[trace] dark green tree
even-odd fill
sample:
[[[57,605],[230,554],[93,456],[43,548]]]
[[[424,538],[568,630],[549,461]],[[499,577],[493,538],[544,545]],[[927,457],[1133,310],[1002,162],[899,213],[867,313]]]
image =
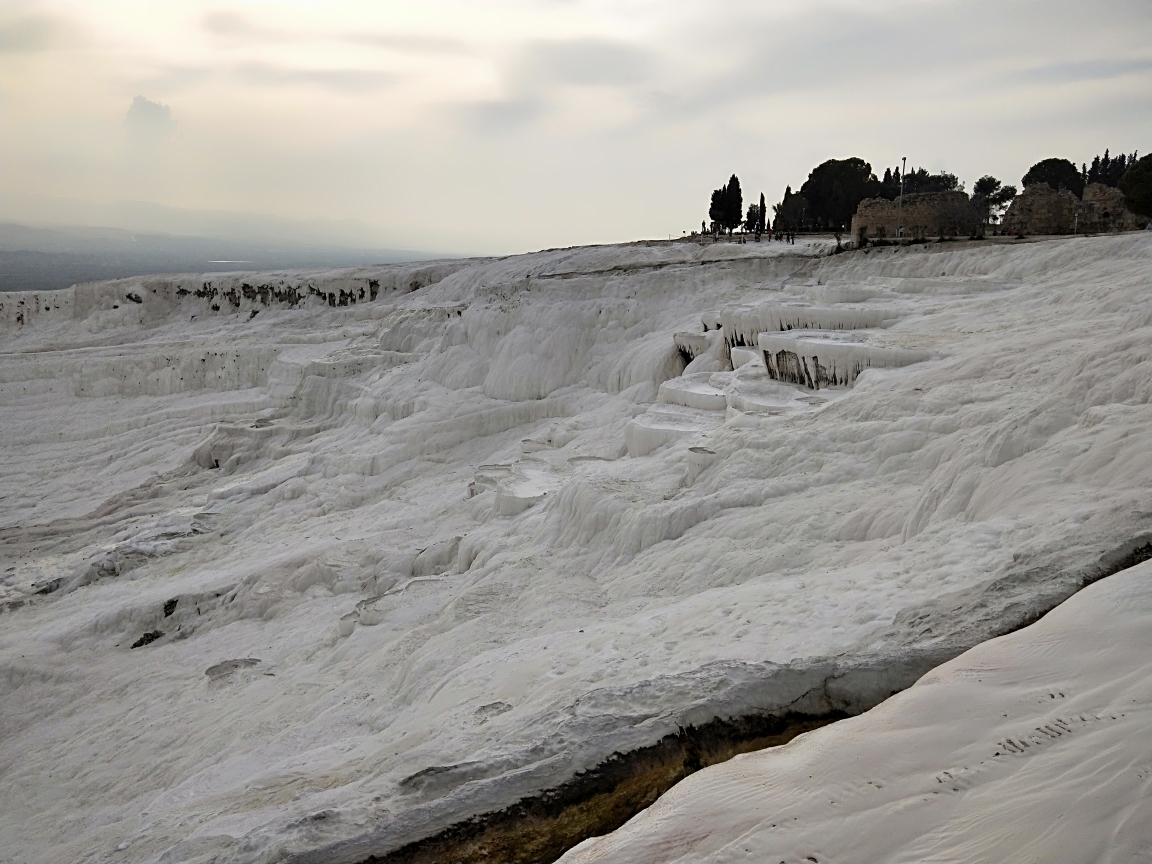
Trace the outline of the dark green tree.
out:
[[[761,217],[758,204],[752,203],[748,205],[746,216],[743,223],[745,230],[751,233],[756,232]]]
[[[786,188],[782,201],[773,206],[775,217],[773,223],[774,230],[778,232],[793,232],[806,230],[808,226],[808,218],[810,210],[808,203],[803,196],[793,193],[790,186]]]
[[[1116,187],[1120,179],[1137,160],[1138,153],[1134,152],[1130,155],[1121,154],[1116,157],[1110,157],[1110,150],[1106,149],[1104,155],[1094,157],[1090,167],[1082,172],[1086,183],[1101,183],[1108,186]]]
[[[897,166],[894,173],[892,168],[886,168],[883,177],[879,182],[879,186],[874,196],[889,200],[893,200],[900,195],[900,168]]]
[[[1050,158],[1034,164],[1024,176],[1022,182],[1025,189],[1037,183],[1043,182],[1048,184],[1054,190],[1065,189],[1082,198],[1084,187],[1084,179],[1075,165],[1066,159]]]
[[[1146,217],[1152,218],[1152,155],[1147,155],[1137,160],[1133,160],[1117,184],[1119,189],[1125,195],[1125,203],[1129,210]]]
[[[945,172],[938,174],[932,174],[923,168],[909,170],[904,176],[904,194],[927,193],[935,193],[953,191],[963,191],[963,185],[955,175]],[[899,194],[900,187],[899,178],[897,177],[894,197]]]
[[[870,164],[859,158],[853,157],[845,160],[829,160],[814,168],[799,192],[811,207],[811,216],[818,227],[831,231],[836,235],[838,247],[842,233],[847,230],[861,200],[875,196],[881,186],[872,171]]]
[[[738,177],[734,173],[730,178],[726,188],[727,192],[726,198],[727,202],[727,226],[730,232],[739,226],[744,216],[742,193]]]
[[[996,178],[990,175],[985,175],[975,182],[973,189],[973,194],[988,198],[999,190],[1002,186],[1001,182]]]
[[[1015,198],[1017,191],[1014,186],[1003,186],[998,179],[990,175],[985,175],[974,183],[972,200],[973,205],[985,223],[989,222],[992,216],[996,215]]]
[[[766,227],[766,206],[765,197],[763,193],[760,194],[758,221],[756,230],[758,234],[763,234]]]
[[[744,215],[743,211],[742,194],[738,177],[733,173],[728,183],[712,192],[709,214],[709,219],[717,226],[730,232],[741,225]]]
[[[725,219],[726,197],[726,185],[712,192],[708,216],[713,232],[722,228]]]

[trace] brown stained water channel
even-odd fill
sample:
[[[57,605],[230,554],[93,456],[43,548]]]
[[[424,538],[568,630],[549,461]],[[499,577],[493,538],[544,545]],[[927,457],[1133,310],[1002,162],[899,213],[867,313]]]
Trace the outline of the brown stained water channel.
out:
[[[506,809],[465,820],[434,835],[383,854],[363,859],[362,864],[549,864],[587,838],[609,833],[646,808],[682,779],[699,770],[747,752],[784,745],[800,734],[851,716],[842,710],[819,715],[790,713],[780,716],[768,714],[714,720],[697,727],[687,727],[645,748],[613,756],[599,766],[554,789],[520,801]],[[986,639],[1024,628],[1085,586],[1152,558],[1152,535],[1145,534],[1101,556],[1097,564],[1078,573],[1046,597],[1039,611],[1009,613]],[[960,648],[939,657],[939,663],[966,650]],[[992,590],[1009,580],[993,580]],[[919,675],[914,676],[903,686],[910,686]]]
[[[739,754],[786,744],[796,736],[848,716],[842,711],[820,716],[799,714],[751,716],[732,720],[717,719],[698,727],[689,727],[650,746],[625,754],[616,754],[601,765],[540,796],[524,799],[507,809],[465,821],[428,838],[410,844],[383,855],[370,857],[361,864],[494,864],[539,864],[553,861],[586,838],[609,833],[646,808],[680,780],[701,769],[727,760]]]

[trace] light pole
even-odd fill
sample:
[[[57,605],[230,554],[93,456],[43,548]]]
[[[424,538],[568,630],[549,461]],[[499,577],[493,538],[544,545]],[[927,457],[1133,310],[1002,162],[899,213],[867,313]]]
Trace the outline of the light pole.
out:
[[[904,192],[904,186],[906,170],[906,157],[902,157],[902,163],[900,187],[900,194],[898,200],[898,223],[897,230],[898,238],[902,239],[903,235],[902,212],[902,200]]]

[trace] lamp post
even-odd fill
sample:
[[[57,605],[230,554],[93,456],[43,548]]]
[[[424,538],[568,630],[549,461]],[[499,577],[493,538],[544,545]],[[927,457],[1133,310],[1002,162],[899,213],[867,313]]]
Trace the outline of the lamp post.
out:
[[[904,192],[904,186],[906,170],[906,157],[902,157],[902,163],[900,189],[900,194],[898,200],[898,223],[897,230],[898,238],[902,240],[903,234],[902,211],[902,200]]]

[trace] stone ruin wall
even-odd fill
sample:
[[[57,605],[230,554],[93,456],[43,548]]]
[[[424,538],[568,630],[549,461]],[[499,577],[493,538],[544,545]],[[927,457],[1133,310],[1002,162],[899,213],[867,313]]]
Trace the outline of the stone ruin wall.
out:
[[[1047,183],[1037,183],[1028,187],[1014,201],[1005,215],[1003,225],[1006,232],[1029,235],[1062,234],[1090,234],[1141,229],[1147,220],[1141,220],[1125,207],[1122,193],[1117,189],[1098,183],[1088,184],[1081,200],[1068,190],[1053,190]]]
[[[1046,183],[1037,183],[1028,187],[1013,202],[1004,217],[1003,224],[1005,230],[1012,233],[1033,234],[1072,234],[1077,228],[1077,211],[1081,201],[1069,190],[1054,190]]]
[[[1088,208],[1095,208],[1094,214],[1090,211],[1089,215],[1095,215],[1099,227],[1095,229],[1101,232],[1139,230],[1147,224],[1148,220],[1141,218],[1126,208],[1123,194],[1119,189],[1098,183],[1088,184],[1084,192],[1082,203]]]
[[[900,236],[899,228],[902,222],[904,238],[954,237],[971,234],[979,228],[979,220],[974,212],[968,194],[958,191],[935,193],[913,193],[894,200],[879,198],[866,199],[861,202],[852,221],[852,236],[858,245],[867,240],[896,238]]]

